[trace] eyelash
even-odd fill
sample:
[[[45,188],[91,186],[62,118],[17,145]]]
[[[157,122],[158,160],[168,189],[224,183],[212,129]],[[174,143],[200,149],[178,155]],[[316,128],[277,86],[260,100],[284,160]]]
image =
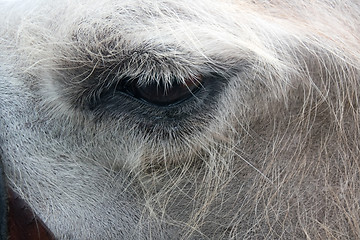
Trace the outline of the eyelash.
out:
[[[167,85],[162,82],[158,82],[142,84],[139,84],[139,79],[123,79],[116,87],[116,91],[118,91],[131,96],[137,99],[159,106],[166,106],[178,104],[190,98],[196,94],[203,86],[203,78],[199,77],[189,79],[185,79],[183,82],[175,81]]]

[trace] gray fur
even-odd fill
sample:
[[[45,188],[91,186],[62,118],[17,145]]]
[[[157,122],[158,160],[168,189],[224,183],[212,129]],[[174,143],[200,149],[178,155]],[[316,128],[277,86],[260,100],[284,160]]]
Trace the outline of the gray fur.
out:
[[[25,199],[59,239],[328,239],[355,239],[360,237],[359,174],[359,91],[360,43],[359,39],[360,5],[357,1],[312,1],[282,0],[276,1],[164,0],[44,1],[2,1],[0,5],[0,137],[1,155],[9,185]],[[127,98],[110,95],[106,102],[93,106],[102,97],[100,91],[112,89],[124,77],[138,78],[141,85],[160,81],[169,85],[174,77],[180,81],[206,75],[214,89],[201,97],[197,95],[174,109],[159,108]]]

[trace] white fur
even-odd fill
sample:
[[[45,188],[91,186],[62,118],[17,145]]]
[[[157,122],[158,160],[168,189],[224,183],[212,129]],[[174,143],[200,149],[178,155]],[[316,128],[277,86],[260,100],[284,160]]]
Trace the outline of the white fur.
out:
[[[360,54],[360,3],[355,0],[321,1],[285,0],[265,1],[191,0],[146,0],[60,1],[30,0],[10,2],[2,0],[0,4],[0,150],[9,184],[28,202],[59,239],[337,239],[356,239],[360,237],[359,185],[360,151],[358,144],[360,135],[358,105]],[[134,115],[135,110],[102,116],[100,121],[94,113],[82,108],[90,99],[98,97],[97,88],[105,89],[126,76],[138,78],[141,84],[163,81],[170,84],[174,76],[181,81],[215,72],[228,81],[208,110],[185,116],[185,125],[168,125],[160,121],[149,122],[152,132],[147,132],[141,126],[159,113],[142,105],[144,116]],[[92,77],[107,71],[116,72],[113,76]]]

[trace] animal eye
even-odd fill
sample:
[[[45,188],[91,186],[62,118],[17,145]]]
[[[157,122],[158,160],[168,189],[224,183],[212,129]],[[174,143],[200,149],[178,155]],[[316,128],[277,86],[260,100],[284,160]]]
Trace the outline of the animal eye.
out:
[[[168,86],[161,82],[157,83],[153,83],[140,85],[137,80],[133,80],[126,83],[118,86],[117,90],[128,94],[138,99],[160,106],[166,106],[176,104],[181,102],[193,96],[201,87],[201,83],[202,83],[200,78],[195,78],[193,79],[188,79],[183,82],[175,82]]]

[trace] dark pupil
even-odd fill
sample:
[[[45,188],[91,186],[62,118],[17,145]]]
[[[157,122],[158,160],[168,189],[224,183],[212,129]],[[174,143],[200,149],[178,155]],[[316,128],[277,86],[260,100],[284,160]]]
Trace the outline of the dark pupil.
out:
[[[191,80],[186,80],[185,83],[179,83],[175,82],[170,86],[166,86],[162,83],[155,83],[147,84],[140,86],[136,80],[131,81],[121,87],[120,91],[124,92],[133,96],[134,97],[156,105],[163,106],[179,103],[180,102],[191,97],[200,87],[200,82],[196,78]]]

